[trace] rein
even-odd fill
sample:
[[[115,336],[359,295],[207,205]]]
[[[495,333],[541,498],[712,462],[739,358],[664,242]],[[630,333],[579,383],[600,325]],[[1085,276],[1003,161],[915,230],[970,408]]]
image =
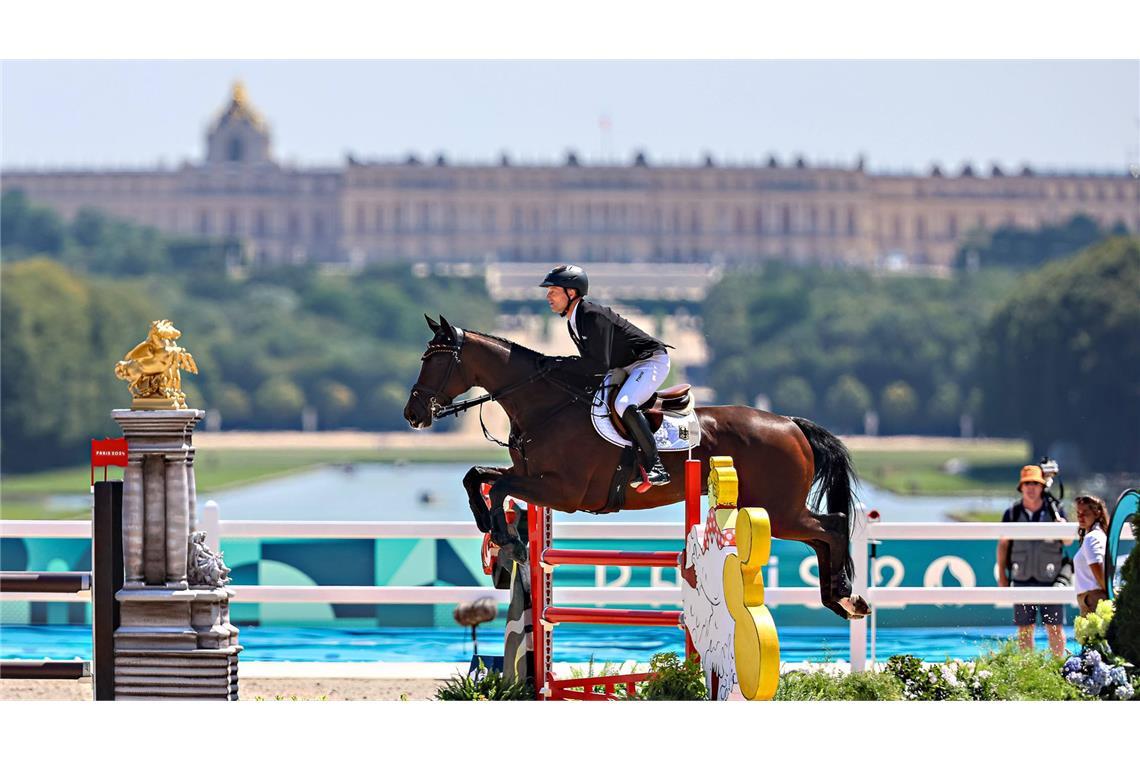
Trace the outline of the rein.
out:
[[[492,401],[496,401],[537,380],[549,373],[549,369],[543,369],[523,380],[506,387],[496,392],[491,392],[475,398],[442,406],[436,406],[433,410],[433,418],[440,419]],[[459,361],[456,354],[456,361]]]
[[[434,419],[441,419],[480,406],[480,424],[486,439],[506,448],[519,450],[526,460],[524,445],[534,439],[527,439],[525,431],[510,435],[505,443],[494,437],[487,429],[482,416],[482,405],[491,401],[497,401],[538,380],[545,378],[554,385],[569,394],[570,398],[558,405],[544,417],[540,424],[544,423],[556,414],[577,401],[592,399],[592,391],[579,388],[549,375],[555,366],[549,365],[522,380],[501,389],[470,399],[441,406],[434,398],[443,391],[456,367],[461,363],[460,353],[465,336],[458,328],[456,345],[430,344],[421,358],[421,362],[426,361],[432,355],[445,352],[451,354],[453,361],[449,362],[448,369],[438,389],[432,389],[417,383],[413,388],[413,396],[423,393],[430,401],[431,414]]]

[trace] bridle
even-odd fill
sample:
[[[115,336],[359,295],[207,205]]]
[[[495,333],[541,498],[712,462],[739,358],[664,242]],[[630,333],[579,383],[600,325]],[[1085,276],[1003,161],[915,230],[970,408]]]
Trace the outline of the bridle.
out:
[[[455,369],[461,365],[460,353],[462,349],[465,337],[464,331],[459,328],[454,328],[455,340],[454,344],[443,344],[429,343],[421,359],[421,364],[435,354],[444,353],[451,354],[452,358],[438,388],[433,389],[418,381],[412,388],[412,399],[418,399],[421,394],[426,397],[430,414],[434,419],[443,416],[441,412],[447,408],[439,404],[437,397],[443,393]]]
[[[455,344],[429,343],[421,359],[421,363],[437,353],[448,353],[453,357],[438,389],[433,389],[418,381],[412,388],[412,399],[419,399],[421,394],[427,397],[430,414],[434,420],[462,412],[474,407],[480,407],[480,422],[484,435],[488,440],[506,448],[518,450],[523,461],[528,461],[524,446],[533,440],[522,430],[512,430],[507,442],[500,441],[489,432],[482,418],[482,404],[491,401],[497,401],[538,380],[544,378],[567,393],[568,398],[545,415],[542,424],[570,405],[582,401],[589,404],[592,398],[592,391],[580,389],[552,375],[552,365],[541,368],[519,381],[493,392],[460,402],[440,406],[436,397],[444,391],[452,374],[461,363],[460,353],[464,344],[465,332],[459,328],[454,328]]]

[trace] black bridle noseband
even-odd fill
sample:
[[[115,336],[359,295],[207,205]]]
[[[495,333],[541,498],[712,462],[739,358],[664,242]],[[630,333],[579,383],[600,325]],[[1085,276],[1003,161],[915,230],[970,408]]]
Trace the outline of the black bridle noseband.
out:
[[[455,405],[441,406],[437,400],[437,396],[441,395],[445,390],[453,372],[461,363],[460,353],[464,343],[465,333],[461,328],[454,328],[455,340],[454,344],[441,344],[429,343],[421,359],[421,364],[434,355],[440,353],[450,353],[454,359],[448,363],[447,370],[438,388],[432,389],[421,383],[417,382],[412,389],[412,398],[418,398],[421,393],[426,396],[430,414],[433,418],[437,419],[454,412],[449,409]]]

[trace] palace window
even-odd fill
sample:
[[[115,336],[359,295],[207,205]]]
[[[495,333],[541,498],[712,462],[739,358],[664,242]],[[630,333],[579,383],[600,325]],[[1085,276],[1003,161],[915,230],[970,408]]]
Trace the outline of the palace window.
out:
[[[791,234],[792,230],[792,221],[791,208],[786,204],[781,207],[781,232],[784,234]]]
[[[854,208],[849,208],[847,214],[847,236],[856,236],[858,232],[857,217]]]

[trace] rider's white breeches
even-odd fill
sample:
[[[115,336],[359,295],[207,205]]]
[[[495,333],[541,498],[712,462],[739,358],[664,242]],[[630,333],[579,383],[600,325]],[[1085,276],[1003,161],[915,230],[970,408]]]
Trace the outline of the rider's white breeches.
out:
[[[614,404],[615,410],[620,417],[631,404],[636,406],[645,402],[664,382],[670,370],[670,359],[666,352],[660,351],[645,359],[637,361],[626,368],[630,375],[620,389]]]

